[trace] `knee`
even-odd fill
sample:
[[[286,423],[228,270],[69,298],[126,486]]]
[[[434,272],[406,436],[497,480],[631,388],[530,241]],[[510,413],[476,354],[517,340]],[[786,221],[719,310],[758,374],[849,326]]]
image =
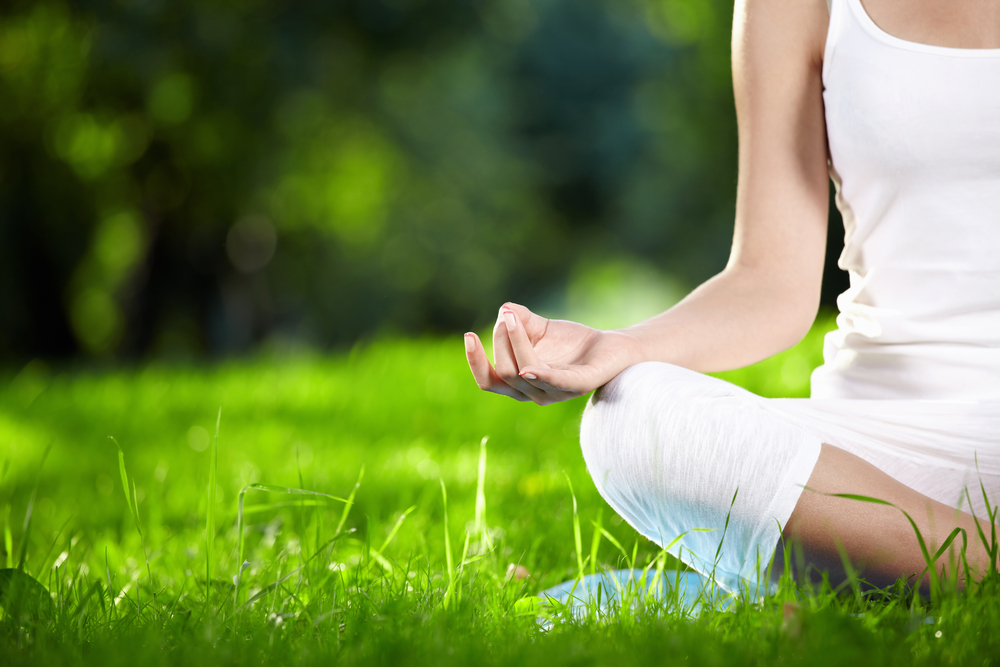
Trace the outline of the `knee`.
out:
[[[806,464],[805,449],[816,449],[819,443],[765,409],[760,398],[720,380],[666,364],[643,364],[628,369],[593,395],[584,413],[581,426],[581,445],[588,469],[599,491],[609,504],[643,535],[663,545],[685,534],[684,549],[710,564],[724,534],[729,543],[722,567],[736,574],[759,548],[766,560],[777,538],[775,519],[781,524],[788,518],[775,509],[790,487],[790,474]]]
[[[594,393],[588,401],[581,422],[581,444],[585,458],[599,457],[615,452],[619,455],[634,447],[623,447],[625,441],[634,446],[637,439],[647,439],[656,436],[658,440],[671,434],[662,432],[665,418],[669,416],[675,417],[666,421],[677,423],[677,417],[686,414],[695,418],[700,409],[697,404],[707,395],[725,393],[730,386],[716,379],[674,365],[658,362],[645,362],[628,368]]]
[[[717,473],[726,467],[718,453],[719,428],[725,429],[724,407],[742,399],[731,385],[701,374],[664,363],[646,363],[629,368],[592,396],[583,415],[581,426],[581,448],[589,471],[601,495],[641,533],[661,543],[664,536],[669,540],[692,527],[716,528],[715,507],[725,500],[706,496],[706,491],[727,483]]]
[[[678,462],[692,446],[694,440],[703,438],[706,425],[712,420],[709,398],[721,396],[729,391],[729,385],[713,378],[669,364],[649,362],[630,367],[594,394],[588,402],[581,421],[580,439],[583,456],[598,488],[603,490],[624,485],[634,490],[651,486],[663,486],[658,471],[668,461]]]
[[[592,394],[587,403],[581,421],[580,440],[585,458],[589,463],[592,457],[611,444],[621,426],[639,420],[647,409],[645,402],[634,400],[633,396],[641,396],[642,391],[637,391],[637,385],[642,384],[644,377],[643,364],[628,368]]]

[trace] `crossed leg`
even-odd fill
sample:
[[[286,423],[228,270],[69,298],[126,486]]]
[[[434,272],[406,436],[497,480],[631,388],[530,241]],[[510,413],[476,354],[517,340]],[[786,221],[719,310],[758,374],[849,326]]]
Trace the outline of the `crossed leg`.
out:
[[[843,580],[846,576],[840,549],[845,552],[852,566],[869,583],[879,586],[890,585],[899,578],[914,577],[924,570],[926,564],[912,526],[900,510],[905,510],[917,525],[932,555],[956,527],[965,529],[967,538],[967,560],[973,577],[980,577],[988,566],[989,556],[978,535],[975,517],[927,497],[896,480],[863,459],[840,448],[824,444],[807,485],[784,529],[774,560],[775,571],[781,573],[784,564],[783,547],[791,542],[800,545],[807,566],[827,571],[832,581]],[[942,565],[950,572],[963,542],[958,536],[949,552],[938,561],[938,572]],[[877,498],[892,503],[895,507],[836,497],[826,494],[852,494]],[[985,535],[990,536],[989,524],[980,519],[980,525]],[[793,551],[793,570],[796,559]]]
[[[990,562],[973,517],[922,494],[861,457],[829,442],[822,434],[829,424],[812,414],[791,415],[786,404],[778,406],[720,380],[667,364],[649,362],[631,367],[593,395],[581,421],[581,448],[594,482],[608,503],[640,533],[665,547],[695,570],[710,571],[728,587],[756,581],[777,545],[779,552],[772,561],[780,569],[784,562],[781,541],[801,544],[804,559],[793,558],[793,563],[829,572],[832,581],[844,581],[843,550],[854,569],[868,582],[882,587],[923,572],[926,564],[914,531],[900,508],[914,520],[932,555],[957,526],[965,530],[970,576],[980,577]],[[834,497],[828,494],[851,494],[884,500],[896,507]],[[961,549],[960,537],[938,563],[948,568]],[[996,475],[986,487],[997,490]],[[989,525],[981,521],[983,532],[990,535]]]

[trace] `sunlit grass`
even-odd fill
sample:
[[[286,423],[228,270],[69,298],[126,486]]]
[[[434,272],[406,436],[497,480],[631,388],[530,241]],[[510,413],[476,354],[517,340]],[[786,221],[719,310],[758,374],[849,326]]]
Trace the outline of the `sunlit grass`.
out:
[[[7,461],[0,487],[6,565],[23,569],[47,589],[53,606],[0,619],[5,663],[174,664],[232,663],[457,664],[811,664],[989,664],[1000,651],[1000,605],[995,576],[963,595],[943,586],[935,602],[903,592],[799,585],[789,580],[765,600],[738,597],[724,612],[710,603],[694,616],[676,598],[657,601],[625,591],[609,609],[592,604],[583,615],[553,607],[542,611],[525,597],[557,583],[615,567],[644,569],[649,577],[669,577],[679,566],[620,520],[601,500],[587,474],[576,440],[582,401],[542,408],[480,393],[468,377],[460,339],[378,342],[330,357],[265,358],[203,367],[156,365],[118,372],[49,371],[38,363],[2,381],[0,407],[0,455]],[[755,368],[726,375],[765,395],[799,395],[815,362],[824,323],[799,347]],[[532,574],[527,580],[507,577],[509,564],[520,564]]]

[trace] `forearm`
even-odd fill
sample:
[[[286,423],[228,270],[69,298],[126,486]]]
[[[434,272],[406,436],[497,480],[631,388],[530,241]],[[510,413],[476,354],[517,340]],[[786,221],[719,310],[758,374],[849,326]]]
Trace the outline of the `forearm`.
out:
[[[657,316],[621,331],[636,340],[635,361],[663,361],[701,372],[716,372],[749,365],[794,345],[809,330],[818,306],[818,288],[814,290],[769,276],[760,275],[749,269],[728,268],[695,290],[673,308]]]

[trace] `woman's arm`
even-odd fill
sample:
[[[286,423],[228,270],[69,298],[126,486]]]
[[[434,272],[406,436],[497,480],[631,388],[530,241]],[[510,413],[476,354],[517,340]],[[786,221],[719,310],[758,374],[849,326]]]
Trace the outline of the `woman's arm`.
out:
[[[828,206],[827,154],[822,95],[821,69],[828,15],[825,0],[739,0],[735,6],[732,55],[734,87],[739,133],[739,170],[734,241],[728,266],[671,310],[629,329],[641,342],[642,359],[666,361],[704,372],[727,370],[751,364],[794,345],[809,330],[818,307],[825,252]]]
[[[664,361],[707,373],[749,365],[791,346],[809,330],[818,306],[825,251],[828,205],[827,151],[822,96],[821,67],[829,16],[825,0],[737,0],[734,18],[732,62],[739,135],[739,173],[733,248],[726,268],[665,313],[623,330],[603,332],[572,323],[541,318],[522,307],[505,305],[494,329],[495,371],[490,365],[477,337],[466,335],[469,362],[480,388],[543,404],[583,394],[601,385],[632,364],[649,360]]]

